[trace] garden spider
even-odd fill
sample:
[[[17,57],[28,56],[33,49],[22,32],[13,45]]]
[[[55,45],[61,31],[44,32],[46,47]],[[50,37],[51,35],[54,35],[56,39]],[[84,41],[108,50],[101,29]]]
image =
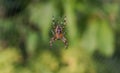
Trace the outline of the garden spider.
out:
[[[62,40],[64,42],[65,46],[66,49],[68,47],[68,43],[66,38],[65,37],[65,32],[63,31],[64,27],[63,25],[67,24],[66,23],[66,16],[65,16],[63,21],[61,23],[56,20],[55,19],[53,16],[52,20],[53,28],[52,32],[53,36],[50,41],[50,47],[52,47],[52,43],[57,40]]]

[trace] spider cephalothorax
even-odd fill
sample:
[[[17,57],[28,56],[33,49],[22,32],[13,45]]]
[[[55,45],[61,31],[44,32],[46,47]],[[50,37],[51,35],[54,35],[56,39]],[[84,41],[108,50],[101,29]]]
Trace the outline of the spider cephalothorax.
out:
[[[56,40],[62,40],[64,42],[65,46],[66,49],[68,47],[68,43],[66,37],[65,39],[65,34],[63,30],[64,28],[63,24],[64,26],[66,23],[66,18],[65,16],[63,21],[61,21],[61,23],[55,20],[55,18],[53,16],[52,23],[53,21],[53,25],[54,27],[52,31],[53,35],[53,36],[50,41],[50,45],[52,48],[52,43]]]

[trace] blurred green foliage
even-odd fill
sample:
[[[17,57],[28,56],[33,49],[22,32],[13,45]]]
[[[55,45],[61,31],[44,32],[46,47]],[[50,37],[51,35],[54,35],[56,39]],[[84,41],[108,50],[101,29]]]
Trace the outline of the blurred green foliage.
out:
[[[120,49],[119,51],[120,45],[120,37],[119,22],[120,16],[120,10],[119,6],[120,6],[119,0],[0,0],[0,73],[119,73],[120,70],[120,66],[116,65],[120,63],[119,56],[120,58]],[[68,39],[69,45],[68,49],[64,49],[64,44],[60,41],[55,41],[52,48],[49,47],[49,41],[51,37],[51,33],[52,21],[52,16],[58,17],[67,16],[66,35]],[[115,67],[109,69],[110,65],[111,66]]]

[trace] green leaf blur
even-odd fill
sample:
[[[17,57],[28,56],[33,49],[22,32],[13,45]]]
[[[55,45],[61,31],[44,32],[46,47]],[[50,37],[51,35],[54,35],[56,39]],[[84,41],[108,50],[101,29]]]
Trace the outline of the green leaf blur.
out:
[[[0,0],[0,73],[119,73],[120,71],[120,28],[120,1],[118,0]],[[55,41],[52,48],[50,48],[49,43],[51,37],[53,36],[51,32],[52,28],[52,16],[56,16],[54,17],[57,18],[65,16],[67,17],[67,23],[65,29],[66,36],[68,40],[69,45],[67,49],[64,48],[64,43],[61,41]]]

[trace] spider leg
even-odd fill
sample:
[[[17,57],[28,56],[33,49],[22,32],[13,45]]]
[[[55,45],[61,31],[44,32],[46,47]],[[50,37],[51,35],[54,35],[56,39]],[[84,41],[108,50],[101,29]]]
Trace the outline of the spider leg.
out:
[[[63,21],[64,25],[68,24],[66,22],[66,16],[65,16]]]
[[[54,35],[55,34],[53,30],[51,30],[52,34]]]
[[[53,15],[52,18],[52,24],[55,25],[55,19]]]
[[[64,36],[66,33],[66,31],[64,31],[63,34]]]
[[[66,38],[63,36],[61,40],[64,42],[65,46],[66,49],[68,47],[68,43]]]
[[[50,45],[51,48],[53,43],[56,39],[56,37],[55,36],[53,37],[52,37],[49,43]]]

